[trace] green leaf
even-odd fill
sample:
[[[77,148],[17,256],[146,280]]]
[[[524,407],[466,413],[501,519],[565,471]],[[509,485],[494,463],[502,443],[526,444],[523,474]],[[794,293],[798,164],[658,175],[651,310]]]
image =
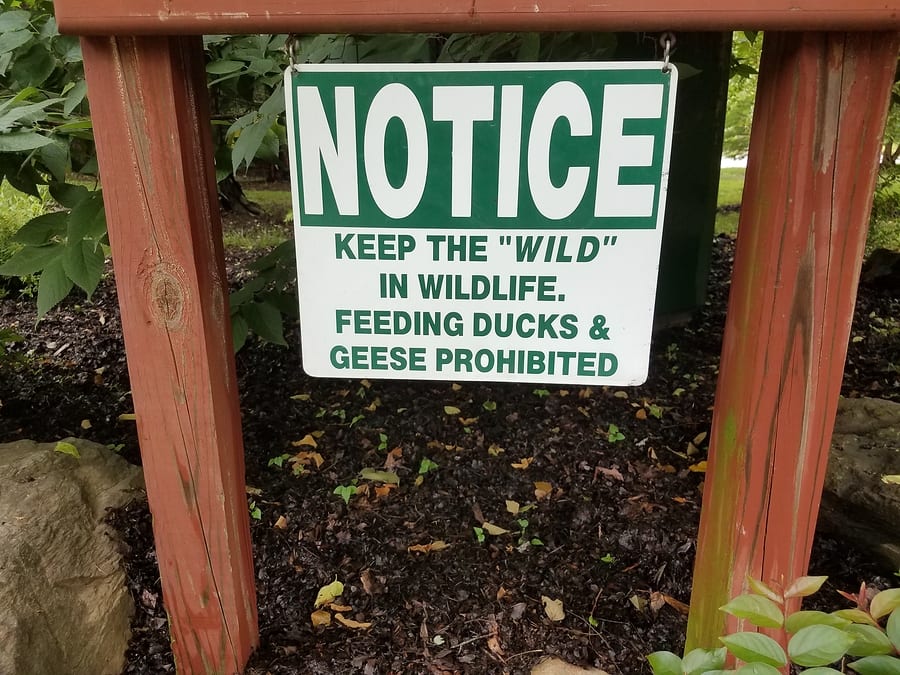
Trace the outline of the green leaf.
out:
[[[43,269],[50,263],[59,259],[64,251],[61,244],[56,243],[44,246],[29,246],[21,250],[0,266],[0,275],[20,277],[35,273]]]
[[[73,209],[86,199],[90,197],[90,192],[85,186],[60,182],[55,182],[50,184],[49,191],[54,200],[62,206],[69,209]]]
[[[895,649],[897,649],[900,653],[900,611],[896,610],[891,613],[888,619],[886,626],[886,632]]]
[[[426,457],[421,460],[418,472],[420,475],[424,475],[439,468],[438,464]]]
[[[10,133],[0,134],[0,152],[24,152],[40,148],[53,142],[51,138],[32,131],[15,131]]]
[[[234,144],[232,151],[232,163],[233,171],[237,172],[241,164],[244,163],[249,167],[272,124],[273,120],[269,117],[261,117],[242,129]]]
[[[357,487],[350,485],[341,485],[334,489],[333,493],[341,497],[345,503],[345,504],[349,504],[350,499],[357,491]]]
[[[744,594],[733,599],[719,609],[736,617],[746,619],[750,621],[757,626],[771,628],[779,628],[783,625],[784,617],[780,608],[770,599],[761,595],[749,594]]]
[[[747,575],[747,581],[750,588],[756,594],[764,596],[776,603],[783,603],[783,598],[766,584]]]
[[[816,667],[814,668],[806,669],[802,671],[803,675],[844,675],[841,671],[828,667]]]
[[[33,218],[26,223],[13,235],[12,240],[25,245],[38,247],[48,243],[55,236],[60,236],[65,234],[68,215],[64,210],[45,214]]]
[[[861,624],[878,625],[867,612],[855,608],[853,609],[843,609],[832,612],[832,615],[845,619],[853,623]]]
[[[873,597],[869,606],[869,610],[872,617],[877,620],[887,615],[900,606],[900,588],[892,588],[880,592]]]
[[[63,99],[54,98],[30,104],[12,106],[0,115],[0,133],[4,133],[10,130],[16,125],[23,126],[27,123],[30,124],[40,118],[44,118],[47,115],[37,115],[49,107]]]
[[[697,648],[690,651],[683,659],[683,666],[684,672],[688,675],[700,675],[711,670],[721,669],[724,665],[726,657],[726,650],[723,646],[722,648],[710,649]]]
[[[80,105],[85,98],[87,91],[87,84],[85,79],[79,79],[71,89],[67,92],[63,109],[64,114],[68,116]]]
[[[894,648],[890,640],[883,630],[870,625],[860,624],[852,624],[844,630],[856,638],[847,651],[847,655],[859,657],[893,653]]]
[[[804,576],[795,580],[785,592],[785,598],[802,597],[806,597],[818,591],[827,579],[827,576]]]
[[[90,299],[103,275],[105,259],[102,249],[85,240],[79,241],[70,241],[67,245],[62,259],[64,271],[69,278],[82,289]]]
[[[668,651],[659,651],[650,654],[646,657],[652,669],[653,675],[683,675],[682,661],[680,657],[673,653]]]
[[[244,62],[240,61],[224,59],[209,62],[206,67],[206,72],[213,75],[223,75],[232,73],[241,70],[244,66]]]
[[[363,468],[359,474],[362,479],[367,480],[392,484],[399,484],[400,480],[398,476],[395,472],[378,470],[371,468]]]
[[[91,192],[88,197],[72,208],[69,218],[67,237],[70,242],[77,241],[87,238],[96,240],[102,237],[106,232],[106,224],[104,207],[101,192]]]
[[[249,331],[249,327],[245,319],[240,314],[236,314],[231,317],[233,346],[235,352],[238,352],[244,346]]]
[[[41,273],[38,286],[37,307],[39,319],[68,295],[74,284],[65,273],[61,257],[58,257],[45,266]]]
[[[874,656],[869,656],[848,664],[850,668],[863,675],[900,675],[900,658],[886,655],[878,655]]]
[[[799,665],[808,667],[825,666],[838,660],[843,657],[847,650],[854,642],[855,638],[842,630],[831,626],[821,625],[812,625],[801,629],[791,638],[788,644],[788,653],[792,661]]]
[[[781,671],[773,666],[763,663],[748,663],[740,668],[735,672],[739,675],[781,675]]]
[[[240,307],[240,311],[250,328],[263,340],[284,346],[288,345],[283,336],[283,328],[281,315],[277,308],[268,303],[260,302],[250,302]]]
[[[75,457],[76,459],[80,459],[80,454],[76,446],[70,443],[62,441],[58,441],[54,449],[57,452]]]
[[[21,85],[41,86],[53,72],[56,66],[56,60],[42,43],[35,43],[23,54],[17,57],[11,70],[12,78]]]
[[[5,33],[13,31],[17,31],[28,27],[32,16],[29,12],[21,10],[12,10],[0,13],[0,33]]]
[[[3,32],[0,36],[0,55],[10,52],[20,47],[28,42],[32,39],[32,33],[28,30],[16,30],[18,31]]]
[[[813,625],[825,625],[837,628],[843,628],[851,624],[851,622],[831,614],[819,611],[803,610],[794,613],[788,616],[785,621],[785,630],[789,633],[796,633],[801,629]]]
[[[67,144],[59,140],[55,140],[51,143],[46,145],[39,149],[40,158],[44,165],[50,172],[55,180],[64,181],[67,172],[69,168],[69,152]]]
[[[719,638],[732,654],[746,662],[762,662],[779,668],[787,665],[787,658],[781,646],[772,638],[763,634],[752,632],[741,632]]]

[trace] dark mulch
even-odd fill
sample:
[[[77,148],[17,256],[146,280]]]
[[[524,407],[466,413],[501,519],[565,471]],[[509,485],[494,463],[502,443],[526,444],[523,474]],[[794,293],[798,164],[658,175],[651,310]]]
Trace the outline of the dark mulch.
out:
[[[710,300],[687,327],[670,329],[655,335],[648,383],[631,389],[537,387],[529,385],[310,379],[302,371],[295,330],[288,350],[252,342],[238,355],[248,483],[261,516],[252,524],[262,644],[251,661],[250,673],[522,673],[545,654],[619,673],[649,672],[642,657],[655,649],[681,649],[686,619],[665,597],[688,603],[703,474],[690,469],[705,457],[733,249],[730,238],[715,240]],[[70,434],[118,446],[127,458],[139,461],[133,424],[117,417],[132,410],[114,290],[107,279],[91,301],[71,300],[35,327],[33,303],[13,292],[0,301],[0,325],[14,327],[27,338],[18,350],[28,359],[4,370],[0,379],[0,439],[54,440]],[[173,671],[147,507],[138,502],[112,517],[127,543],[127,573],[137,608],[127,674]],[[900,301],[890,293],[866,286],[860,294],[844,386],[845,396],[874,395],[900,400]],[[839,541],[821,538],[815,548],[811,570],[832,576],[832,586],[854,587],[863,578],[886,584],[889,572]],[[310,618],[317,589],[337,578],[345,584],[345,617],[372,624],[369,630],[311,627]],[[362,467],[382,467],[393,449],[402,486],[379,497],[372,486],[345,505],[334,489],[352,482]],[[319,452],[324,462],[294,476],[289,462],[273,467],[271,459],[303,450]],[[567,618],[552,624],[544,615],[541,596],[563,600]],[[473,528],[484,519],[511,532],[477,541]],[[440,540],[450,545],[443,551],[415,554],[408,547]],[[229,274],[233,280],[246,265],[247,255],[229,255]],[[439,465],[416,483],[422,461],[427,458]],[[316,434],[317,448],[291,446],[308,434]],[[535,482],[550,483],[552,494],[537,498]],[[616,425],[625,439],[610,442],[609,424]],[[506,500],[519,502],[521,513],[512,515]]]

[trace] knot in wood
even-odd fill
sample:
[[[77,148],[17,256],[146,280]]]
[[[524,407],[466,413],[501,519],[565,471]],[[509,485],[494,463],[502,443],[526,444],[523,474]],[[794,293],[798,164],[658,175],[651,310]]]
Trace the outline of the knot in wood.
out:
[[[169,329],[176,329],[181,327],[183,322],[185,298],[183,285],[180,279],[169,271],[164,269],[158,269],[153,271],[150,287],[150,300],[152,314],[157,322]]]

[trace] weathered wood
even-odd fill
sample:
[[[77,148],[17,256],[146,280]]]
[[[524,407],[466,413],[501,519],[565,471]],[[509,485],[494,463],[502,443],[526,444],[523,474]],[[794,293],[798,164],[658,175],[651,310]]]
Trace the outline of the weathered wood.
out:
[[[900,29],[900,11],[895,2],[880,0],[735,0],[724,2],[709,0],[607,0],[599,4],[590,0],[543,0],[539,2],[519,2],[515,0],[321,0],[269,0],[257,4],[243,0],[192,0],[175,4],[169,0],[135,0],[112,2],[105,0],[55,0],[55,12],[61,30],[81,34],[128,34],[273,33],[451,31],[486,32],[490,31],[617,30],[730,30],[744,26],[769,30],[813,29],[818,30],[879,30]]]
[[[227,299],[221,231],[215,187],[203,51],[200,38],[84,38],[82,43],[127,355],[163,590],[179,673],[240,673],[257,641],[257,623],[238,398]]]
[[[766,33],[714,415],[688,631],[688,647],[716,645],[716,637],[741,625],[717,609],[745,588],[745,575],[785,584],[806,573],[838,399],[878,160],[878,153],[900,40],[897,34]]]

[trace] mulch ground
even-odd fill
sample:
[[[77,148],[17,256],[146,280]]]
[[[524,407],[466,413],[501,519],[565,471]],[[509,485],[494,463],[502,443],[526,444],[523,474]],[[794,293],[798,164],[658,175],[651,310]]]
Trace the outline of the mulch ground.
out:
[[[649,672],[643,655],[658,649],[680,650],[686,626],[683,604],[689,602],[705,457],[734,244],[725,237],[715,240],[710,299],[689,325],[655,334],[648,382],[639,388],[564,388],[527,385],[309,379],[302,371],[296,330],[290,330],[289,350],[252,341],[237,355],[249,491],[259,517],[251,520],[262,640],[248,673],[522,673],[547,654],[617,673]],[[0,368],[0,441],[30,438],[48,442],[71,434],[115,446],[131,461],[139,461],[134,422],[118,420],[132,409],[113,283],[107,278],[90,301],[74,298],[34,326],[34,302],[11,287],[0,303],[0,326],[14,327],[26,340],[14,347],[22,362]],[[161,673],[174,671],[147,507],[141,501],[111,516],[126,543],[127,578],[137,606],[126,673]],[[892,293],[865,286],[859,297],[843,393],[900,399],[900,302]],[[888,585],[890,572],[840,541],[819,537],[810,569],[831,576],[826,595],[838,587],[855,588],[862,579]],[[337,579],[344,583],[343,618],[371,626],[312,627],[310,617],[318,588]],[[364,467],[396,472],[401,485],[394,489],[356,478]],[[239,278],[249,259],[245,253],[229,254],[229,278]],[[549,621],[541,598],[562,601],[565,619]],[[485,521],[508,532],[475,531]],[[356,487],[346,502],[334,489]]]

